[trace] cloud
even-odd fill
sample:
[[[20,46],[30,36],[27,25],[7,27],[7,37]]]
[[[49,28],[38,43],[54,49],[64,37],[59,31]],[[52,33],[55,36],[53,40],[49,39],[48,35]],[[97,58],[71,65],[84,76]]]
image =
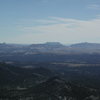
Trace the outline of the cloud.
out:
[[[64,43],[82,42],[86,42],[84,41],[91,42],[100,42],[100,27],[99,29],[100,23],[100,18],[96,18],[91,20],[81,20],[73,19],[63,18],[55,17],[51,17],[47,19],[41,20],[41,19],[37,21],[39,22],[38,25],[34,26],[26,26],[21,27],[21,29],[23,32],[23,34],[18,37],[16,37],[16,42],[27,43],[38,43],[42,42],[53,41],[57,42],[58,41]],[[47,24],[42,24],[42,23],[46,23]],[[36,23],[36,20],[35,21]]]
[[[48,19],[46,20],[41,19],[43,20],[38,19],[40,20],[35,20],[36,23],[41,24],[45,24],[43,25],[48,24],[48,25],[51,24],[55,24],[60,23],[58,21],[54,20],[50,19],[52,20],[49,19],[48,21]]]

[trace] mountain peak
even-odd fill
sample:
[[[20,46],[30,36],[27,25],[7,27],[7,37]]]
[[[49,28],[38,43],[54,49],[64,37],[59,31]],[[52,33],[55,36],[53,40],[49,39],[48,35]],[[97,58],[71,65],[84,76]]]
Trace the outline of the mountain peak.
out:
[[[63,45],[59,42],[47,42],[44,44],[51,45]]]

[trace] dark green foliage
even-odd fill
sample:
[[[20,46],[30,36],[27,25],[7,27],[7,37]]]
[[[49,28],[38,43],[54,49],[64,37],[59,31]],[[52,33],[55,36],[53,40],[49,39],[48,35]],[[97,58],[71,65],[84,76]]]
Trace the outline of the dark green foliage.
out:
[[[77,63],[61,63],[55,62],[49,63],[45,62],[47,63],[34,63],[33,62],[32,67],[26,67],[25,65],[19,64],[19,66],[16,66],[4,63],[0,63],[0,100],[42,100],[100,100],[100,82],[99,78],[100,74],[100,67],[94,64],[84,64],[77,67],[76,68]],[[74,64],[74,68],[73,66]]]
[[[49,79],[48,80],[37,85],[33,87],[26,89],[19,90],[17,89],[11,90],[13,89],[9,90],[5,89],[0,91],[1,95],[0,98],[2,98],[4,100],[7,98],[9,100],[13,100],[11,99],[18,100],[19,100],[19,97],[22,100],[28,100],[28,98],[32,99],[33,100],[63,100],[63,98],[72,98],[72,100],[88,100],[85,98],[89,98],[91,96],[95,96],[93,97],[98,98],[97,100],[99,100],[100,98],[99,98],[99,94],[97,90],[85,87],[83,87],[67,82],[63,79],[58,77],[54,77]],[[91,100],[95,100],[96,99],[89,99]]]

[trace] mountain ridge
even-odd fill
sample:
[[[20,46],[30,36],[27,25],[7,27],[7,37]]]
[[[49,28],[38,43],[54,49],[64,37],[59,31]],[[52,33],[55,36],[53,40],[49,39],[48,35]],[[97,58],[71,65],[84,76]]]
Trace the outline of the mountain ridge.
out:
[[[99,57],[100,59],[100,44],[98,43],[90,43],[84,42],[86,43],[80,43],[67,46],[62,44],[58,42],[46,42],[48,43],[40,44],[23,45],[19,44],[21,45],[11,44],[1,43],[0,46],[0,61],[15,62],[43,62],[47,61],[51,62],[54,61],[52,62],[60,61],[67,62],[71,61],[72,62],[76,62],[82,60],[84,62],[91,61],[96,62],[100,62]]]

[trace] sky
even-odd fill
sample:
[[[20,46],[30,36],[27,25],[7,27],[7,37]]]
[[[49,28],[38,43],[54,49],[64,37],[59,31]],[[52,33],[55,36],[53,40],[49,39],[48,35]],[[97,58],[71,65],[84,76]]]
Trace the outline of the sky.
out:
[[[6,42],[7,43],[15,43],[30,44],[35,43],[54,42],[60,42],[66,44],[74,43],[85,42],[100,43],[100,0],[0,0],[0,43]]]

